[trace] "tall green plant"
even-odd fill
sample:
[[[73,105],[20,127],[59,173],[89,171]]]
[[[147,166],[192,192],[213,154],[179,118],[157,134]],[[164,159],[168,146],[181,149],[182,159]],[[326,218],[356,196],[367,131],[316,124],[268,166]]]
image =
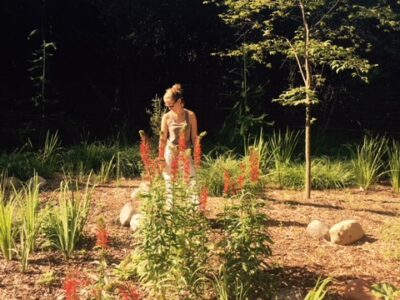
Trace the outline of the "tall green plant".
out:
[[[162,99],[156,95],[151,101],[151,109],[146,109],[146,113],[151,116],[150,117],[150,125],[152,133],[153,139],[158,142],[160,134],[161,123],[162,117],[167,111],[166,106],[165,108],[162,104]]]
[[[389,163],[390,171],[390,175],[392,187],[395,192],[399,192],[400,190],[400,143],[395,141],[393,141],[392,146],[388,148]]]
[[[294,152],[298,144],[301,133],[300,131],[294,131],[286,130],[284,134],[280,131],[274,131],[272,135],[268,140],[270,147],[272,158],[275,168],[274,172],[276,172],[278,179],[279,184],[282,186],[282,173],[283,169],[291,163],[293,159]]]
[[[221,241],[218,245],[223,266],[222,281],[227,281],[229,299],[234,299],[238,292],[237,288],[238,284],[242,285],[243,290],[247,293],[245,299],[269,299],[272,291],[273,283],[267,273],[268,267],[268,259],[271,255],[271,250],[269,245],[273,242],[266,232],[266,225],[267,217],[262,211],[264,204],[259,201],[252,194],[244,192],[239,198],[239,204],[226,207],[222,216],[224,225],[223,237]]]
[[[14,200],[15,199],[11,199],[6,202],[3,196],[0,200],[0,249],[3,255],[6,260],[10,260],[13,258],[13,254],[15,250],[15,237],[17,233],[15,226],[15,218],[16,204]]]
[[[38,215],[39,211],[39,189],[40,183],[39,183],[37,174],[34,174],[33,180],[30,181],[27,186],[23,186],[23,189],[20,191],[14,190],[17,200],[19,204],[21,220],[20,237],[19,254],[23,272],[26,271],[28,264],[28,260],[30,253],[34,251],[36,246],[36,241],[39,230],[41,226],[40,222],[41,222]]]
[[[367,190],[372,185],[377,182],[378,179],[382,173],[383,161],[382,159],[386,151],[387,147],[387,139],[384,137],[375,137],[365,136],[363,140],[363,144],[360,146],[356,146],[355,150],[351,149],[353,157],[352,162],[353,165],[356,183],[358,184],[361,189]]]
[[[63,252],[66,258],[69,258],[75,249],[82,236],[84,227],[86,224],[89,212],[90,206],[91,189],[89,186],[89,178],[84,190],[80,192],[77,182],[75,191],[70,190],[70,183],[61,181],[60,185],[59,202],[57,206],[51,208],[48,215],[47,222],[44,227],[44,231],[51,244]]]
[[[366,40],[371,36],[365,33],[365,21],[369,26],[371,35],[376,34],[377,29],[399,29],[399,16],[396,11],[400,4],[387,5],[386,0],[367,1],[355,3],[349,0],[341,1],[320,0],[316,1],[294,0],[281,1],[269,0],[209,0],[208,2],[215,3],[223,8],[220,16],[225,23],[237,29],[240,33],[235,49],[222,54],[229,57],[246,55],[267,67],[271,67],[271,56],[278,55],[283,61],[291,63],[297,70],[295,77],[288,85],[288,90],[284,91],[274,100],[285,106],[303,106],[305,110],[305,198],[309,199],[311,194],[311,126],[315,120],[312,115],[312,106],[319,104],[319,91],[326,81],[325,75],[327,67],[336,73],[347,71],[354,77],[358,77],[367,82],[366,74],[374,67],[367,59],[361,57],[363,49],[369,49],[371,44]]]

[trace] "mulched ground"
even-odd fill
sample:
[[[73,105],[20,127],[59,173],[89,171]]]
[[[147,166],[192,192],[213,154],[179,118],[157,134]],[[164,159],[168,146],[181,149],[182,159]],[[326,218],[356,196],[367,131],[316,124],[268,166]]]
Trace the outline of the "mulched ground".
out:
[[[392,247],[381,239],[381,231],[384,224],[400,218],[400,195],[392,193],[388,187],[377,186],[374,190],[366,192],[353,189],[314,191],[311,200],[303,201],[302,191],[267,189],[265,194],[266,212],[270,218],[269,225],[269,233],[273,239],[271,263],[282,287],[296,287],[306,290],[313,286],[319,276],[335,278],[331,291],[336,299],[342,299],[346,282],[360,278],[372,282],[388,282],[400,288],[400,262],[386,257],[385,252]],[[117,224],[120,208],[130,199],[130,192],[139,185],[139,180],[125,180],[118,183],[101,185],[97,187],[93,196],[93,206],[85,234],[86,238],[72,259],[65,260],[59,252],[50,250],[37,253],[31,256],[29,271],[21,274],[18,260],[9,262],[0,257],[0,299],[64,299],[63,283],[66,271],[77,268],[84,274],[95,273],[97,265],[93,262],[99,259],[99,251],[94,249],[96,221],[100,215],[105,219],[111,238],[108,260],[109,264],[117,264],[130,253],[134,242],[130,229]],[[329,226],[346,219],[359,220],[367,236],[351,246],[338,246],[323,240],[315,240],[305,234],[306,225],[314,219],[319,219]],[[208,215],[212,219],[221,208],[222,198],[209,198]],[[43,202],[56,197],[54,190],[58,183],[54,183],[46,188],[42,195]],[[53,271],[55,280],[49,285],[39,284],[48,271]]]

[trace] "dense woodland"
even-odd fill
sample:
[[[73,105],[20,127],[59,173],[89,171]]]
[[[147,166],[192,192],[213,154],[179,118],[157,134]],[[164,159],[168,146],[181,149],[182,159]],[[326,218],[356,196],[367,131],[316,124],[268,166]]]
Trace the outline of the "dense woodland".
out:
[[[236,128],[238,119],[250,122],[245,130],[258,132],[260,125],[270,128],[285,128],[300,129],[304,127],[304,108],[286,108],[270,101],[292,83],[292,75],[297,71],[294,65],[278,56],[271,59],[271,69],[253,62],[248,57],[222,58],[212,53],[231,49],[245,37],[241,32],[223,23],[218,16],[223,8],[196,0],[134,0],[101,1],[97,0],[55,1],[37,1],[2,1],[0,5],[0,19],[2,31],[0,100],[2,109],[0,113],[2,149],[11,150],[22,145],[28,137],[34,141],[43,138],[47,130],[59,131],[64,143],[76,143],[85,135],[100,139],[122,134],[132,141],[138,139],[137,130],[149,127],[149,116],[145,110],[151,106],[151,99],[164,93],[165,89],[176,82],[182,82],[185,88],[187,106],[197,113],[201,129],[214,134],[220,132],[224,125],[228,128]],[[371,47],[359,54],[378,66],[370,71],[368,84],[352,78],[347,74],[326,73],[327,83],[320,92],[321,103],[314,108],[314,134],[319,135],[329,133],[338,136],[360,136],[368,131],[399,136],[398,121],[400,117],[399,50],[400,35],[398,31],[376,31],[372,22],[364,21],[362,34]],[[37,59],[43,57],[42,42],[50,43],[46,50],[46,65],[44,69]],[[249,109],[239,109],[244,97]],[[267,116],[262,123],[256,121],[264,112]],[[41,77],[45,70],[45,84],[43,89]]]

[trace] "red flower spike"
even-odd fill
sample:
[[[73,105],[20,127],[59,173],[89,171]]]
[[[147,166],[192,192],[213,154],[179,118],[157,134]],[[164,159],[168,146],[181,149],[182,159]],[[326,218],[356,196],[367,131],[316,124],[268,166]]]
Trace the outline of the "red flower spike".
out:
[[[206,210],[208,197],[208,187],[204,187],[201,192],[200,195],[199,208],[201,212],[204,212]]]
[[[159,156],[158,156],[160,160],[163,160],[164,158],[165,151],[166,145],[167,144],[160,139],[159,144]]]
[[[65,279],[64,284],[64,288],[66,296],[66,300],[79,300],[78,291],[79,293],[79,289],[83,284],[84,286],[83,282],[79,277],[79,272],[77,271],[73,271],[69,273]]]
[[[152,181],[153,178],[155,173],[156,168],[155,163],[151,158],[151,148],[150,143],[147,136],[145,134],[143,130],[140,130],[139,132],[141,139],[140,148],[140,152],[141,156],[144,166],[145,175],[144,176],[146,180],[151,181]]]
[[[191,153],[190,149],[187,149],[186,151],[182,153],[183,170],[183,174],[185,183],[187,183],[189,182],[191,173],[190,166]]]
[[[226,196],[227,195],[230,193],[231,189],[231,178],[228,172],[225,169],[224,174],[224,188],[223,192]]]
[[[177,181],[179,173],[179,156],[176,152],[174,155],[173,153],[173,158],[171,164],[171,171],[172,181],[175,182]]]
[[[257,182],[259,179],[260,175],[260,171],[259,166],[260,160],[258,151],[257,151],[253,148],[251,148],[250,151],[250,158],[249,156],[250,164],[250,180],[253,182]]]
[[[106,229],[105,225],[99,225],[96,231],[96,246],[98,246],[104,249],[108,247],[109,239],[108,233]]]
[[[142,299],[140,294],[137,289],[133,286],[129,285],[125,285],[120,287],[119,288],[119,293],[122,299],[125,300],[140,300]]]
[[[194,162],[196,169],[200,167],[202,154],[202,150],[201,146],[200,137],[197,137],[194,149]]]

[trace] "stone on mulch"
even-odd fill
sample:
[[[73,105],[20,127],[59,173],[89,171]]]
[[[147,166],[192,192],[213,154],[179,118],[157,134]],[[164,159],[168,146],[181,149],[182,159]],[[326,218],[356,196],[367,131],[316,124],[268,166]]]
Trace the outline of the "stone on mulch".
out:
[[[361,239],[365,235],[363,230],[359,222],[355,220],[346,220],[336,224],[331,227],[329,231],[331,242],[336,244],[343,245],[348,245],[353,243]]]
[[[138,228],[140,224],[140,220],[141,221],[143,216],[141,215],[143,214],[136,214],[134,215],[133,215],[130,221],[130,226],[133,231],[136,231]]]
[[[6,177],[3,182],[4,188],[10,188],[14,187],[16,188],[20,186],[21,185],[21,181],[16,177],[10,176],[12,177]]]
[[[44,187],[47,183],[47,180],[40,176],[37,176],[38,183],[40,187]],[[33,183],[34,181],[34,177],[32,177],[25,182],[29,185]]]
[[[149,184],[146,182],[141,182],[139,185],[139,187],[133,190],[130,197],[131,197],[132,200],[136,200],[140,198],[142,194],[145,194],[149,192]]]
[[[306,229],[307,234],[312,237],[318,239],[323,239],[329,240],[330,238],[329,232],[329,228],[326,224],[319,220],[312,220],[308,225]]]
[[[121,225],[125,226],[129,226],[130,221],[132,217],[134,214],[134,208],[131,202],[128,202],[122,207],[119,218],[120,222]]]
[[[350,281],[346,283],[344,295],[345,299],[354,300],[377,300],[378,298],[373,295],[371,291],[371,284],[362,279],[356,279]]]

